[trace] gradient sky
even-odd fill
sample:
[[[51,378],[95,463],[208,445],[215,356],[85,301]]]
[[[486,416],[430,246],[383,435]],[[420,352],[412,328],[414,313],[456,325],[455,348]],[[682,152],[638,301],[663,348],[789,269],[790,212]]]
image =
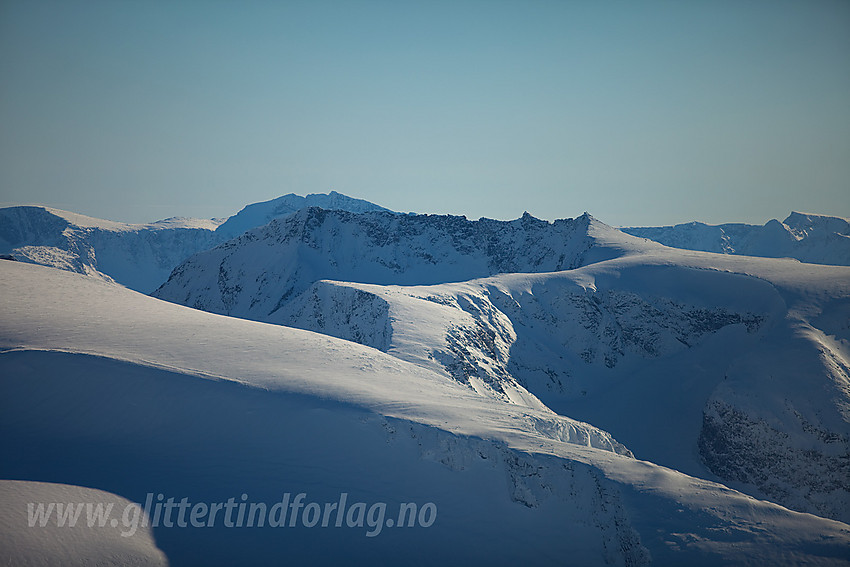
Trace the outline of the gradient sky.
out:
[[[850,2],[809,0],[661,1],[304,1],[137,0],[85,1],[0,0],[0,204],[40,203],[108,219],[141,222],[172,216],[216,217],[232,215],[244,205],[292,192],[303,195],[334,190],[397,210],[511,219],[526,211],[549,220],[588,212],[611,225],[656,225],[692,221],[761,223],[796,210],[850,217]]]

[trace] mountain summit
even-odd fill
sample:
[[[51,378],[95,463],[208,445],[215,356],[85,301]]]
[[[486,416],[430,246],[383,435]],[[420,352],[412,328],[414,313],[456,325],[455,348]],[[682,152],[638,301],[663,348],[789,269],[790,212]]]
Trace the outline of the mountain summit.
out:
[[[335,191],[325,194],[309,194],[305,197],[291,193],[271,200],[248,205],[236,214],[227,219],[216,231],[226,240],[240,235],[248,230],[267,224],[274,219],[289,215],[305,208],[314,207],[330,210],[342,210],[357,213],[372,211],[381,211],[392,212],[387,209],[371,202],[346,196]]]

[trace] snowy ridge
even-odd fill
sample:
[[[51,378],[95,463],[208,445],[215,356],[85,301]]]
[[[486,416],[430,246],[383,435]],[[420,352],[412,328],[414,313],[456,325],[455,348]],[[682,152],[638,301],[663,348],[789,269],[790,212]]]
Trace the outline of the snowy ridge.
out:
[[[208,377],[238,376],[245,362],[204,361],[191,340],[176,338],[182,333],[197,334],[213,322],[221,323],[220,329],[210,329],[202,333],[218,342],[231,333],[239,338],[230,339],[234,352],[242,352],[253,361],[251,365],[258,378],[240,377],[242,383],[275,390],[321,394],[335,391],[340,400],[358,404],[394,417],[409,417],[419,403],[431,404],[430,393],[420,391],[415,382],[423,382],[457,400],[488,404],[480,414],[490,414],[490,419],[501,420],[501,404],[495,404],[434,373],[360,345],[305,331],[222,317],[161,302],[111,284],[93,281],[91,286],[81,286],[63,272],[26,272],[34,267],[7,261],[3,266],[3,279],[39,275],[61,287],[76,286],[81,290],[73,307],[63,307],[61,296],[56,296],[47,308],[38,308],[37,293],[18,296],[16,306],[8,306],[0,348],[44,349],[111,357],[130,362],[156,366],[168,370],[177,368]],[[521,418],[510,416],[517,423],[549,421],[554,440],[569,442],[577,437],[568,425],[558,426],[562,422],[589,429],[582,434],[581,444],[630,456],[630,452],[603,432],[589,433],[592,426],[578,423],[547,410],[521,410]],[[112,327],[111,335],[97,328],[82,328],[71,343],[64,335],[63,326],[69,328],[87,312],[104,312],[96,305],[102,295],[117,313],[108,316]],[[266,345],[276,343],[296,349],[325,348],[336,355],[323,361],[311,356],[293,358],[284,366],[294,382],[280,382],[280,361],[285,357],[280,353],[265,353]],[[348,364],[361,369],[376,367],[381,370],[370,385],[358,383],[341,383],[328,370],[344,375]],[[167,323],[175,326],[171,333],[160,330],[158,338],[146,336]],[[399,396],[406,404],[388,412],[384,406],[391,400],[396,405]],[[56,332],[46,330],[49,318],[55,318]],[[394,375],[411,376],[412,385]],[[5,282],[17,288],[21,286],[12,279]],[[458,409],[444,408],[448,416]],[[388,400],[390,384],[395,391]],[[36,314],[27,315],[28,308]]]
[[[564,219],[549,223],[525,214],[522,218],[508,222],[485,219],[470,221],[464,217],[429,215],[400,215],[382,212],[353,213],[309,208],[285,218],[279,219],[210,250],[197,254],[176,268],[167,281],[153,295],[157,297],[208,311],[262,321],[280,322],[275,312],[318,280],[327,279],[365,283],[414,285],[461,281],[507,272],[546,272],[574,268],[584,264],[659,246],[624,234],[601,223],[587,214],[575,219]]]
[[[718,225],[708,225],[698,222],[662,227],[633,227],[620,229],[627,233],[650,239],[672,247],[720,253],[777,258],[787,257],[810,263],[840,265],[850,265],[850,220],[839,217],[792,212],[783,222],[772,220],[762,226],[735,223]]]
[[[437,502],[441,519],[429,530],[391,530],[364,544],[363,534],[353,530],[154,530],[155,543],[173,562],[267,561],[285,551],[295,562],[313,557],[317,545],[324,546],[323,562],[367,564],[396,558],[401,551],[435,561],[560,564],[566,556],[581,564],[693,564],[768,562],[775,564],[839,564],[846,561],[850,527],[753,499],[722,486],[617,453],[617,444],[603,449],[561,440],[560,423],[587,432],[602,430],[541,411],[488,399],[437,373],[361,345],[300,330],[213,315],[165,303],[110,284],[43,267],[5,261],[0,268],[3,316],[0,320],[0,380],[5,408],[0,417],[5,438],[0,468],[7,477],[87,485],[140,502],[150,490],[200,501],[219,501],[248,486],[253,498],[270,500],[285,489],[305,490],[320,501],[334,501],[342,489],[358,498]],[[20,540],[13,524],[3,523],[4,541]],[[232,544],[242,536],[251,538],[248,546]],[[153,563],[156,559],[147,548],[140,550]]]
[[[49,207],[42,207],[49,213],[65,220],[71,225],[83,228],[95,228],[107,231],[122,232],[134,232],[142,230],[183,229],[193,229],[216,230],[226,219],[201,219],[185,217],[171,217],[150,223],[124,223],[91,217],[77,213]]]
[[[623,367],[631,370],[651,359],[673,355],[698,344],[707,335],[729,326],[741,326],[748,333],[756,333],[770,313],[770,301],[761,301],[762,310],[752,311],[760,305],[694,305],[661,296],[642,295],[628,289],[628,285],[613,287],[611,279],[602,277],[590,287],[580,281],[588,270],[577,273],[563,272],[537,276],[505,275],[457,284],[403,287],[320,281],[281,310],[278,319],[285,324],[324,333],[371,346],[418,364],[444,370],[461,382],[468,383],[476,376],[497,390],[521,376],[521,382],[547,398],[574,397],[595,387],[593,375]],[[680,278],[680,272],[662,269],[650,277]],[[377,304],[381,310],[362,309]],[[751,291],[763,291],[756,282]],[[356,296],[357,302],[341,300]]]

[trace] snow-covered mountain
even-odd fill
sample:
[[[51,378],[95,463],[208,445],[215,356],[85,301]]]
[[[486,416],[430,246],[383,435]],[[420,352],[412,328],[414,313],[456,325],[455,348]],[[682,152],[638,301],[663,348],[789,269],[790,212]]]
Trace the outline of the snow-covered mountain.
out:
[[[774,219],[762,226],[736,223],[717,225],[708,225],[698,222],[662,227],[632,227],[620,229],[630,234],[651,239],[671,247],[712,252],[774,258],[794,258],[802,262],[850,266],[850,220],[839,217],[793,212],[782,223]]]
[[[0,398],[0,474],[3,503],[0,529],[5,555],[20,563],[61,564],[90,561],[148,564],[268,564],[281,561],[330,565],[396,563],[401,556],[409,564],[588,565],[845,564],[849,557],[850,525],[791,510],[635,457],[609,434],[597,428],[547,411],[491,399],[440,373],[369,347],[307,331],[214,315],[163,302],[112,284],[57,270],[14,262],[0,262]],[[388,502],[388,514],[310,528],[308,506],[293,527],[200,527],[141,523],[131,536],[121,537],[126,524],[118,520],[98,528],[28,527],[24,503],[73,500],[105,502],[174,502],[280,502],[283,492],[304,493],[310,503],[336,503],[344,491],[351,503]],[[436,520],[428,526],[396,527],[391,509],[400,502],[432,503]]]
[[[21,206],[0,209],[0,252],[20,260],[76,272],[111,281],[115,281],[144,292],[152,291],[166,278],[175,265],[190,255],[213,246],[222,241],[214,232],[220,221],[172,218],[149,224],[132,224],[113,222],[46,207]]]
[[[321,281],[281,309],[276,317],[287,324],[362,343],[448,376],[483,395],[511,403],[536,407],[528,400],[541,400],[551,409],[604,427],[645,459],[699,476],[731,482],[738,488],[798,510],[850,521],[850,323],[850,268],[808,266],[789,261],[689,257],[672,251],[612,260],[560,273],[502,275],[462,283],[407,287]]]
[[[195,255],[176,268],[167,281],[153,295],[160,298],[217,313],[270,322],[284,322],[274,314],[288,302],[321,278],[366,283],[414,285],[462,281],[506,272],[548,272],[569,269],[632,251],[660,246],[624,234],[597,221],[587,214],[575,219],[564,219],[549,223],[528,215],[511,222],[483,219],[471,221],[464,217],[429,215],[400,215],[382,212],[355,213],[309,208],[244,234],[213,249]]]
[[[285,557],[295,563],[316,562],[315,548],[325,564],[390,564],[403,555],[426,564],[578,564],[583,565],[850,564],[850,267],[739,255],[796,256],[811,262],[842,264],[847,220],[794,213],[784,222],[736,231],[722,224],[720,253],[672,248],[610,227],[588,215],[549,223],[528,215],[511,222],[438,215],[402,215],[334,193],[280,198],[247,207],[226,222],[171,219],[147,225],[126,225],[39,207],[0,209],[0,253],[65,270],[0,260],[0,480],[0,547],[19,563],[66,564],[69,553],[81,562],[153,564],[268,564]],[[304,493],[326,510],[344,493],[361,502],[432,503],[439,512],[433,527],[397,530],[383,520],[348,528],[216,529],[139,525],[130,538],[105,528],[69,532],[58,526],[28,527],[24,504],[89,498],[124,508],[150,494],[202,502],[279,502],[284,493]],[[160,301],[114,283],[148,290],[165,279],[169,264],[176,267],[154,294]],[[697,226],[690,247],[711,241]]]
[[[188,259],[156,293],[157,297],[213,312],[307,329],[364,344],[448,377],[483,396],[529,408],[547,407],[606,427],[652,460],[696,475],[738,483],[741,489],[803,511],[850,522],[850,362],[850,268],[810,265],[788,260],[746,258],[672,249],[623,234],[588,216],[550,223],[527,216],[513,222],[469,221],[461,217],[401,216],[379,213],[355,214],[307,209]]]
[[[55,267],[117,282],[147,294],[158,288],[179,264],[194,254],[214,247],[253,229],[310,207],[359,213],[376,211],[391,212],[378,205],[332,191],[328,194],[310,194],[305,197],[290,194],[266,202],[251,204],[226,220],[171,218],[147,224],[128,224],[93,218],[53,208],[29,206],[0,208],[0,255],[9,255],[19,260]],[[782,223],[773,220],[762,227],[739,224],[712,226],[696,223],[666,227],[621,229],[632,235],[648,238],[669,246],[723,253],[770,257],[792,257],[804,262],[844,265],[850,265],[850,223],[843,218],[793,213]],[[522,262],[501,262],[495,257],[493,270],[520,271]],[[494,244],[513,251],[520,242],[505,243],[494,237]],[[489,231],[498,230],[499,222],[482,219],[481,224],[489,223]],[[469,269],[476,277],[496,272]],[[434,252],[425,250],[418,258],[429,263],[428,255]],[[459,270],[457,275],[450,275],[449,281],[462,277],[465,271]],[[463,235],[455,233],[454,240],[463,239]],[[428,284],[447,280],[431,279]]]
[[[217,245],[247,230],[267,223],[272,219],[290,214],[305,206],[320,204],[326,208],[359,211],[385,209],[364,201],[332,192],[328,194],[313,194],[303,197],[290,194],[271,201],[250,205],[227,220],[217,219],[210,220],[181,218],[171,218],[147,224],[128,224],[93,218],[48,207],[24,206],[0,209],[0,253],[27,262],[50,266],[120,283],[134,290],[150,293],[164,282],[174,268],[189,256]]]
[[[285,195],[272,200],[251,204],[245,207],[235,215],[227,219],[216,231],[227,239],[234,238],[249,230],[267,224],[276,218],[280,218],[296,212],[304,208],[317,207],[328,210],[343,210],[356,213],[372,211],[381,211],[392,212],[385,208],[367,201],[346,196],[335,191],[325,194],[309,194],[305,197],[293,194]]]

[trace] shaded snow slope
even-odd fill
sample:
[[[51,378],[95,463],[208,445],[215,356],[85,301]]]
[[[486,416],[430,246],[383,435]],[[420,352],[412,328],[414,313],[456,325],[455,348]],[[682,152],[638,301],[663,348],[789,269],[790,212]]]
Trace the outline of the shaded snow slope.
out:
[[[352,213],[309,208],[283,219],[279,219],[210,250],[197,254],[176,268],[167,281],[153,295],[163,299],[217,313],[270,322],[279,322],[276,312],[318,280],[327,279],[365,283],[415,285],[460,281],[506,272],[546,272],[571,268],[597,261],[660,246],[622,233],[603,224],[586,214],[576,219],[564,219],[550,223],[527,215],[510,222],[481,219],[473,222],[464,217],[429,215],[400,215],[380,212]]]
[[[68,273],[12,262],[4,262],[0,274],[5,289],[16,290],[5,296],[0,348],[52,349],[103,356],[170,369],[178,369],[209,377],[229,377],[259,388],[332,397],[398,418],[415,417],[421,404],[433,409],[433,396],[454,400],[438,412],[426,411],[430,425],[440,425],[447,421],[472,428],[515,430],[523,436],[525,422],[551,432],[551,438],[629,455],[629,451],[601,430],[556,415],[548,409],[516,408],[517,415],[506,415],[500,404],[486,399],[440,375],[362,345],[306,331],[210,314],[160,301],[108,283],[82,280]],[[480,408],[474,421],[463,417],[463,411],[472,405]],[[39,278],[32,291],[23,290],[25,280]],[[54,285],[56,289],[39,297],[39,290],[49,290]],[[69,302],[67,293],[74,293],[74,302]]]
[[[789,510],[629,456],[623,447],[597,428],[541,411],[482,397],[443,375],[361,345],[305,331],[218,316],[162,302],[110,284],[43,267],[7,262],[0,264],[0,386],[1,476],[27,482],[26,490],[36,490],[35,480],[84,486],[140,502],[150,492],[201,502],[221,502],[231,497],[274,503],[285,492],[307,492],[309,501],[336,502],[341,491],[363,502],[434,502],[439,512],[431,528],[385,528],[378,537],[367,538],[362,528],[303,528],[231,529],[153,528],[155,542],[173,564],[266,564],[284,557],[293,562],[371,564],[406,558],[410,564],[564,564],[662,565],[769,564],[841,564],[849,559],[850,526]],[[64,562],[80,562],[103,535],[82,535],[62,551]],[[21,523],[0,523],[4,540],[21,540],[30,528]],[[151,555],[146,547],[139,552],[140,563]]]
[[[839,217],[792,212],[784,222],[772,220],[762,226],[736,223],[717,225],[708,225],[696,222],[664,227],[632,227],[620,229],[630,234],[651,239],[672,247],[728,254],[778,258],[787,257],[810,263],[840,265],[850,265],[850,220]]]

